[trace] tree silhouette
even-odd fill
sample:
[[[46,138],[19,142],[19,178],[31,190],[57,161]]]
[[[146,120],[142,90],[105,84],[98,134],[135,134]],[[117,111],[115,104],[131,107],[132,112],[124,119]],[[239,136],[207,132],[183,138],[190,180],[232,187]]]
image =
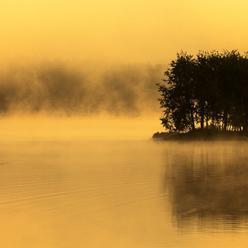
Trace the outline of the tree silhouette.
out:
[[[248,132],[248,100],[247,96],[248,90],[248,58],[247,54],[242,55],[237,51],[233,50],[220,53],[216,51],[210,53],[206,52],[200,52],[195,56],[182,52],[177,55],[176,59],[171,61],[167,70],[164,75],[163,82],[159,84],[158,90],[161,96],[159,100],[163,113],[161,120],[163,126],[171,131],[182,132],[186,132],[197,128],[204,129],[208,129],[212,128],[222,130],[241,131]]]

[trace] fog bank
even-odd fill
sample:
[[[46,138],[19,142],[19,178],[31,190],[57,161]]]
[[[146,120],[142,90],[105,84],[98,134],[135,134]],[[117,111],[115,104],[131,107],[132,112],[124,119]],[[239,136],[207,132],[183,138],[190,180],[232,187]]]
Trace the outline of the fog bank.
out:
[[[10,114],[18,112],[33,113],[59,113],[67,115],[88,115],[100,113],[107,113],[111,115],[127,115],[136,116],[143,112],[159,112],[158,96],[156,86],[162,77],[162,66],[158,65],[118,65],[108,68],[98,67],[80,66],[74,67],[59,63],[55,64],[50,63],[35,66],[13,67],[6,70],[2,70],[0,74],[0,114]]]

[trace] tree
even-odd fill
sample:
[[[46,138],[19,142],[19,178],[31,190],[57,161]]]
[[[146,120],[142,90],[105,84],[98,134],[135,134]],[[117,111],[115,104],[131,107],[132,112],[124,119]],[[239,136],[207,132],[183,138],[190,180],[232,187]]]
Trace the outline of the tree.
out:
[[[164,85],[159,84],[159,91],[161,95],[160,102],[161,107],[164,108],[164,114],[161,120],[163,125],[170,130],[185,131],[183,130],[195,129],[194,110],[194,102],[192,98],[193,90],[193,81],[194,64],[195,62],[192,56],[185,53],[181,53],[177,55],[177,59],[172,61],[169,68],[165,73],[166,79],[164,79]]]
[[[184,132],[200,127],[202,129],[210,127],[225,130],[248,131],[248,100],[247,96],[248,90],[248,54],[242,55],[237,51],[225,51],[221,53],[214,51],[210,53],[206,52],[200,52],[195,56],[182,52],[178,54],[175,60],[172,60],[164,76],[163,83],[159,84],[160,99],[160,104],[163,109],[163,114],[161,118],[162,124],[165,128],[171,131]]]

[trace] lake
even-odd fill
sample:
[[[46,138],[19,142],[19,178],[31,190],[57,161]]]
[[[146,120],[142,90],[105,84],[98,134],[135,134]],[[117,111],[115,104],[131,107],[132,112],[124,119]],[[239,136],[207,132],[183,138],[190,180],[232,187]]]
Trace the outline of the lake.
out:
[[[96,248],[151,248],[155,247],[178,248],[221,247],[248,247],[248,145],[244,142],[187,142],[183,143],[173,142],[158,143],[148,140],[91,140],[87,141],[77,140],[56,140],[35,140],[1,141],[0,152],[0,229],[1,233],[0,246],[6,248],[69,248],[73,247]]]

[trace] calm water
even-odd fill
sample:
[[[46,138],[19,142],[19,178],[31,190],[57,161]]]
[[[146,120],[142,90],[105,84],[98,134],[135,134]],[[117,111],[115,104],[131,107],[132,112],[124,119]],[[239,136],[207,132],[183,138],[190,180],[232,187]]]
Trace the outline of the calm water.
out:
[[[155,143],[151,141],[128,141],[50,142],[42,142],[2,142],[0,149],[0,247],[9,248],[70,248],[74,247],[95,248],[147,248],[164,247],[168,248],[221,247],[248,247],[248,144],[229,142],[205,143]]]

